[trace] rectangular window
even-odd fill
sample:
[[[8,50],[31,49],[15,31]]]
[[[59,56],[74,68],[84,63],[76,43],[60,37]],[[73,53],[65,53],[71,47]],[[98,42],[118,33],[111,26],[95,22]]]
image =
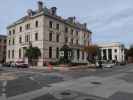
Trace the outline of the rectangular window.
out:
[[[21,58],[21,49],[19,49],[19,58]]]
[[[84,61],[84,52],[82,52],[82,58]]]
[[[78,40],[76,40],[76,44],[78,45]]]
[[[15,29],[13,29],[13,34],[15,34]]]
[[[78,31],[76,31],[76,35],[78,36]]]
[[[20,25],[20,32],[22,32],[22,27]]]
[[[25,38],[25,42],[29,42],[30,40],[30,35],[26,35]]]
[[[9,39],[8,43],[9,41],[9,46],[11,44]]]
[[[71,39],[71,44],[73,44],[73,39]]]
[[[117,53],[117,49],[115,49],[115,53]]]
[[[57,34],[56,37],[56,42],[59,42],[59,34]]]
[[[68,41],[68,38],[66,36],[65,38],[65,43],[69,42]]]
[[[19,43],[22,43],[22,37],[20,35],[19,39]]]
[[[14,50],[12,50],[12,58],[14,58]]]
[[[65,27],[65,33],[68,33],[68,27]]]
[[[57,46],[56,51],[56,57],[58,60],[59,56],[59,48]]]
[[[13,38],[12,44],[14,45],[15,43],[15,39]]]
[[[81,58],[80,57],[80,50],[78,48],[77,53],[77,59]]]
[[[2,50],[2,46],[0,46],[0,53]]]
[[[5,45],[6,43],[6,38],[4,41]]]
[[[56,29],[59,30],[59,24],[56,24]]]
[[[49,58],[52,58],[52,47],[49,47]]]
[[[8,50],[8,57],[10,60],[10,50]]]
[[[73,35],[74,30],[72,28],[71,31],[71,35]]]
[[[9,35],[11,35],[11,31],[9,31]]]
[[[49,21],[49,28],[52,28],[53,26],[53,22],[51,21]]]
[[[35,23],[36,29],[38,26],[38,21],[36,21]]]
[[[35,40],[38,41],[38,33],[35,33]]]
[[[26,24],[25,28],[26,30],[30,29],[30,24]]]
[[[52,41],[52,32],[50,32],[49,35],[49,41]]]

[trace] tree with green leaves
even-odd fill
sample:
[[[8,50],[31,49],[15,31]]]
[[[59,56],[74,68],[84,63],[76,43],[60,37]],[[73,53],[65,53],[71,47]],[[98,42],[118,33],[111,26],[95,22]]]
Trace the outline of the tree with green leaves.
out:
[[[133,48],[132,45],[128,51],[127,49],[127,56],[129,56],[133,57]]]
[[[28,63],[31,65],[36,65],[38,61],[38,59],[41,55],[41,52],[39,48],[38,47],[34,47],[30,46],[30,47],[25,49],[25,57],[29,58],[28,59]]]
[[[133,63],[133,45],[131,45],[130,48],[125,51],[126,57],[126,61],[127,59],[128,63]]]

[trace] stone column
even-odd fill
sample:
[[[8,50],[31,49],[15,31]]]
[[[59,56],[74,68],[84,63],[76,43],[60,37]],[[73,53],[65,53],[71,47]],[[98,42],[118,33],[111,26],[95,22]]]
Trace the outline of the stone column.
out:
[[[103,49],[101,49],[101,60],[103,60]]]
[[[106,54],[107,60],[109,60],[109,56],[108,49],[106,49]]]

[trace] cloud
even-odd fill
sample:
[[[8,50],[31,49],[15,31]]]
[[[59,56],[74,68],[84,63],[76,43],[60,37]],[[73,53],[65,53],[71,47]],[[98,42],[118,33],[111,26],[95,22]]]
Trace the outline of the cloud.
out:
[[[133,27],[132,29],[133,23],[133,0],[83,0],[46,0],[48,1],[44,0],[44,5],[49,7],[54,6],[56,6],[58,9],[58,14],[61,16],[67,17],[70,16],[75,16],[82,22],[86,22],[88,23],[88,27],[93,33],[93,42],[112,41],[119,41],[123,42],[128,45],[133,43],[133,38],[132,40],[133,34]],[[37,8],[36,0],[2,0],[0,4],[0,23],[1,21],[0,28],[0,32],[6,32],[5,26],[6,27],[10,23],[18,19],[26,14],[26,10],[30,8],[35,9]]]

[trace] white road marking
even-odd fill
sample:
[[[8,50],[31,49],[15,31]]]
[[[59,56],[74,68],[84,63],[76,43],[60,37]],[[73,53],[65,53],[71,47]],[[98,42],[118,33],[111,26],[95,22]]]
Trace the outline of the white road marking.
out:
[[[8,86],[7,85],[7,81],[4,81],[2,85],[4,87]]]
[[[7,91],[6,90],[5,88],[2,88],[2,91],[3,93]]]
[[[30,80],[34,80],[34,78],[33,77],[29,77]]]

